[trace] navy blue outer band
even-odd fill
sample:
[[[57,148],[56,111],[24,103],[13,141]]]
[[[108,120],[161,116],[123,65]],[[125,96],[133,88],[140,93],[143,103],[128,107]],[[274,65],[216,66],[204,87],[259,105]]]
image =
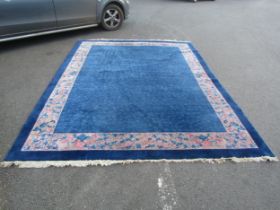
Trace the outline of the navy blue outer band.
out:
[[[82,40],[77,42],[59,69],[43,94],[21,130],[14,144],[8,153],[5,159],[7,161],[22,161],[35,160],[33,161],[46,160],[113,160],[160,159],[177,159],[216,158],[232,158],[230,157],[244,158],[266,156],[275,157],[268,147],[238,106],[222,86],[216,78],[201,56],[190,42],[149,40]],[[80,151],[21,151],[21,149],[36,121],[47,100],[74,54],[83,41],[95,41],[110,42],[114,41],[127,42],[168,42],[183,43],[188,45],[196,56],[202,66],[217,88],[237,115],[259,148],[254,149],[214,149],[172,150],[128,150],[124,151],[108,150]]]

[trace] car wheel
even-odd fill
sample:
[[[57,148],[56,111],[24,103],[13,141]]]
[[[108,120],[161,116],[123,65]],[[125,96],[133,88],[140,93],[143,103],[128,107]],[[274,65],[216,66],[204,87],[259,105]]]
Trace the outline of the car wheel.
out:
[[[122,9],[118,6],[113,4],[109,4],[111,5],[106,6],[103,12],[102,16],[102,20],[101,24],[104,29],[107,30],[111,31],[118,30],[121,26],[123,22],[124,18],[124,15]]]

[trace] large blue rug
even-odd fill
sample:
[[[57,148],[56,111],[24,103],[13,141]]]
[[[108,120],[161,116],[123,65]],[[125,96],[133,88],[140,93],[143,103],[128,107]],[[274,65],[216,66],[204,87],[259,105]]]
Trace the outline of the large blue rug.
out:
[[[145,160],[198,160],[211,161],[228,159],[239,160],[276,160],[273,154],[241,111],[215,77],[192,44],[188,42],[129,40],[85,40],[77,43],[51,82],[23,127],[16,141],[5,159],[9,163],[25,164],[31,161],[39,161],[42,166],[48,161],[58,161],[62,165],[68,161],[80,160],[79,163],[97,164],[101,161],[118,162]]]

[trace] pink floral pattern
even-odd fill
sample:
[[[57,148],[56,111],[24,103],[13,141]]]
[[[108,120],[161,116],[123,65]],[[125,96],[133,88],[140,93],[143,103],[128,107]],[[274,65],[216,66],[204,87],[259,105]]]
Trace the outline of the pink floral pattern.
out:
[[[201,149],[233,149],[258,148],[252,138],[232,109],[218,90],[201,65],[195,55],[189,47],[187,43],[165,42],[117,42],[95,41],[84,41],[77,50],[47,101],[21,150],[24,151],[60,151],[83,150],[178,150]],[[55,133],[55,127],[77,77],[91,48],[98,45],[105,46],[151,46],[178,47],[181,51],[194,76],[206,97],[209,101],[224,127],[226,132],[191,133],[187,132],[157,133]]]

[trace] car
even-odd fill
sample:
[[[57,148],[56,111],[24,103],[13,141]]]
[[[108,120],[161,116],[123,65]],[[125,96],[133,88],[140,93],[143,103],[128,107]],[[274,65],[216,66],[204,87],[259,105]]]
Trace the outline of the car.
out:
[[[100,25],[105,29],[110,31],[119,29],[125,19],[127,19],[129,12],[129,0],[0,0],[0,42],[48,34],[93,27]]]

